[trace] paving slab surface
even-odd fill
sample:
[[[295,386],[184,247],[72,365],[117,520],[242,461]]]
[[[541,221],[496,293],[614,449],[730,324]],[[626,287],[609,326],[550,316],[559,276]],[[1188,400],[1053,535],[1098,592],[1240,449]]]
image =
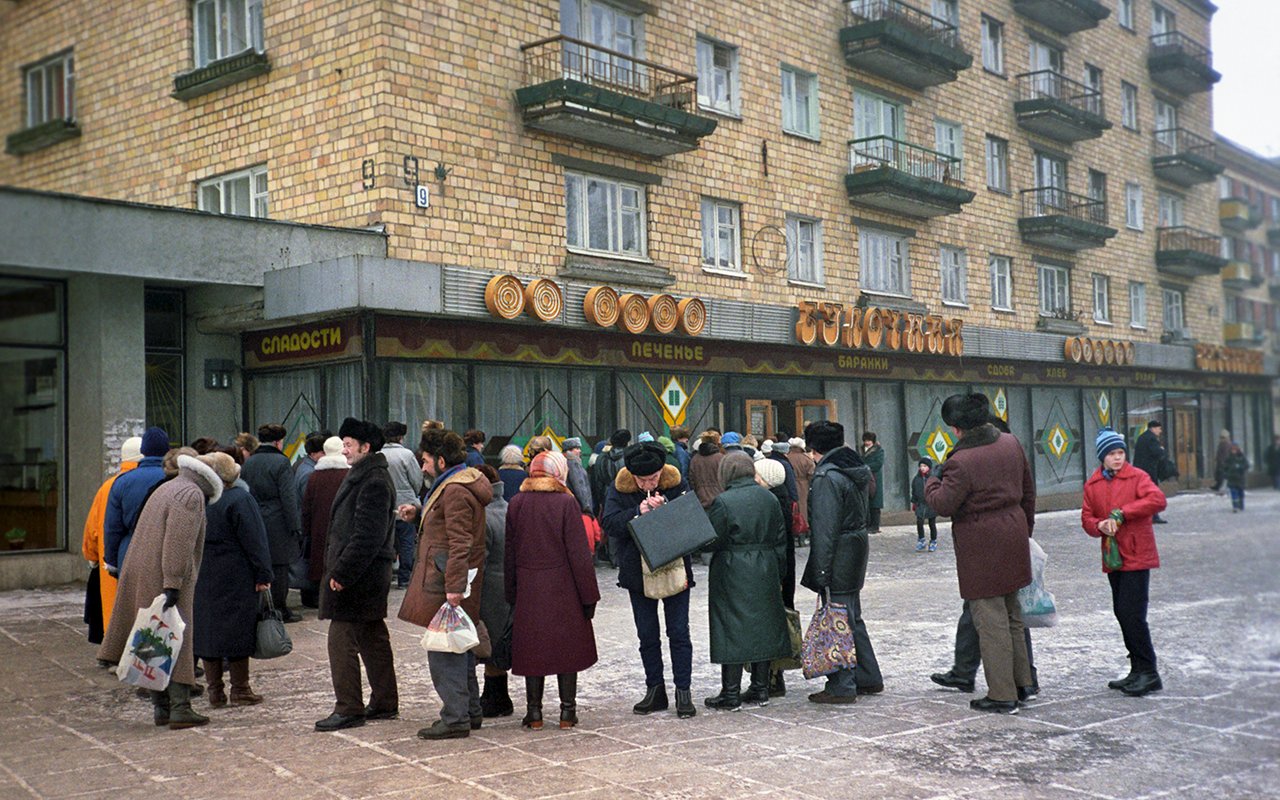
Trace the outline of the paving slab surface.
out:
[[[873,538],[863,610],[885,679],[886,691],[847,707],[818,707],[805,698],[821,686],[789,672],[787,697],[735,713],[708,711],[700,699],[718,691],[718,668],[707,662],[706,567],[696,566],[692,616],[698,717],[680,721],[671,712],[642,718],[630,712],[644,685],[627,599],[608,568],[597,571],[604,595],[595,620],[601,662],[580,677],[578,729],[525,732],[517,716],[488,721],[468,739],[429,743],[415,733],[438,716],[416,628],[392,621],[402,718],[332,734],[315,733],[311,726],[333,707],[325,647],[326,624],[307,611],[303,622],[289,626],[296,648],[286,659],[253,663],[253,686],[268,699],[262,706],[210,710],[201,698],[195,708],[213,718],[207,727],[175,732],[151,726],[149,705],[96,665],[81,622],[82,588],[0,593],[0,799],[14,798],[434,798],[790,798],[1280,798],[1280,492],[1250,491],[1246,513],[1231,514],[1228,499],[1205,493],[1174,497],[1157,532],[1163,567],[1153,573],[1150,622],[1166,689],[1145,698],[1127,698],[1105,686],[1128,668],[1096,542],[1080,532],[1077,511],[1041,514],[1035,534],[1049,555],[1048,582],[1060,608],[1060,625],[1033,633],[1042,694],[1013,718],[971,712],[968,695],[936,687],[927,675],[948,668],[959,605],[948,525],[942,524],[938,553],[916,553],[914,528],[894,527]],[[814,596],[800,589],[797,601],[807,619]],[[549,681],[546,713],[554,719],[556,694]],[[514,700],[523,705],[522,683],[512,679]]]

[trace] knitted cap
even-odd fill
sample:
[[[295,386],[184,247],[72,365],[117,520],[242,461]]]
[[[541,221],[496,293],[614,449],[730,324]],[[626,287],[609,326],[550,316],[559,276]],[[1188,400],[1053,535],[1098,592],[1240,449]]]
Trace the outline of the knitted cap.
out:
[[[141,438],[140,449],[142,456],[149,457],[164,456],[169,450],[169,436],[162,428],[153,426],[145,431]]]
[[[721,437],[720,442],[722,446],[726,447],[740,444],[742,438],[741,434],[733,431],[725,432]]]
[[[121,462],[139,461],[142,457],[141,449],[142,441],[142,437],[134,436],[125,440],[121,448]]]
[[[759,450],[765,454],[769,454],[773,452],[774,446],[773,440],[766,438],[761,444]]]
[[[1101,429],[1097,434],[1096,443],[1096,454],[1099,461],[1103,460],[1107,454],[1117,449],[1123,450],[1127,453],[1127,447],[1124,438],[1121,434],[1109,427]]]
[[[781,463],[775,460],[768,458],[764,458],[754,462],[755,469],[760,478],[771,488],[781,485],[785,480],[785,470]]]

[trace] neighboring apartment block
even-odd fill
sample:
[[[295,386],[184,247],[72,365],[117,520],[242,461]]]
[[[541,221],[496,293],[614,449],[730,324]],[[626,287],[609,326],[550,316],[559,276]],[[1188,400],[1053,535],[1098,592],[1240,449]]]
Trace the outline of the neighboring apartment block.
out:
[[[1219,406],[1269,436],[1274,358],[1254,362],[1222,347],[1224,299],[1210,93],[1214,84],[1206,0],[796,0],[718,4],[671,0],[315,4],[258,0],[83,4],[30,0],[0,5],[0,52],[12,78],[0,87],[7,155],[0,158],[0,184],[318,226],[376,230],[385,237],[385,254],[305,260],[287,246],[255,263],[261,279],[236,288],[216,279],[136,277],[135,295],[188,318],[184,343],[149,348],[148,376],[168,375],[175,391],[148,393],[187,437],[284,417],[293,426],[333,425],[348,413],[486,428],[493,449],[544,430],[596,440],[613,430],[714,426],[776,437],[823,417],[877,432],[893,457],[885,472],[889,508],[904,507],[910,472],[920,455],[945,456],[952,440],[937,412],[952,391],[985,390],[1029,450],[1042,496],[1071,502],[1090,467],[1087,444],[1103,424],[1138,432],[1150,418],[1164,417],[1187,484],[1204,478]],[[211,400],[191,348],[217,362],[233,391]]]

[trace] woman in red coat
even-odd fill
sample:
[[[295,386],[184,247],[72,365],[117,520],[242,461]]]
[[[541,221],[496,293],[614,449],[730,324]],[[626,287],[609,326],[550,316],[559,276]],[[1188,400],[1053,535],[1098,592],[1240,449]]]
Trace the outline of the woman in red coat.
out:
[[[600,597],[579,504],[567,486],[568,464],[563,455],[552,450],[539,453],[530,464],[529,474],[507,508],[505,544],[505,593],[512,610],[512,672],[526,678],[527,712],[521,725],[534,730],[543,728],[542,703],[546,675],[557,675],[561,707],[560,728],[576,726],[576,674],[597,662],[597,652],[591,620]]]
[[[324,442],[324,455],[316,463],[315,470],[308,478],[302,501],[302,532],[309,540],[308,579],[319,582],[323,576],[327,540],[333,502],[350,467],[342,453],[342,440],[334,435]]]
[[[1108,685],[1130,696],[1140,696],[1163,689],[1147,622],[1150,570],[1160,566],[1151,519],[1167,506],[1164,494],[1145,472],[1127,463],[1127,447],[1122,436],[1108,427],[1098,432],[1095,449],[1101,465],[1085,483],[1081,515],[1083,529],[1088,535],[1102,538],[1103,569],[1110,581],[1115,616],[1119,622],[1131,664],[1130,673],[1125,678],[1111,681]],[[1122,563],[1118,568],[1106,565],[1107,537],[1114,537]]]

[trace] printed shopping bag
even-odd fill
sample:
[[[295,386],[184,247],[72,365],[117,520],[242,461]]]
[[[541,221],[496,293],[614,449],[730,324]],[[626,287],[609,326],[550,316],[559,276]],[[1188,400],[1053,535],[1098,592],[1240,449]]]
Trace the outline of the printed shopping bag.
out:
[[[1057,624],[1056,604],[1053,594],[1045,589],[1043,573],[1047,560],[1047,556],[1036,540],[1030,539],[1030,547],[1032,570],[1032,582],[1018,591],[1018,595],[1023,621],[1027,627],[1051,627]]]
[[[842,604],[832,602],[826,598],[819,598],[817,607],[803,641],[801,657],[803,674],[806,680],[831,674],[841,669],[852,669],[856,664],[856,654],[851,623],[847,607]]]
[[[176,606],[164,610],[165,594],[159,594],[148,607],[139,609],[128,638],[126,647],[116,671],[117,676],[121,681],[149,690],[162,691],[167,688],[178,655],[182,645],[185,626]]]
[[[421,639],[421,646],[428,651],[455,653],[463,653],[479,645],[478,632],[473,622],[462,608],[453,606],[446,602],[433,617]]]
[[[799,612],[794,609],[787,608],[785,610],[789,636],[791,645],[791,656],[787,658],[774,659],[770,665],[773,671],[802,669],[801,656],[803,645],[803,631],[801,626]]]

